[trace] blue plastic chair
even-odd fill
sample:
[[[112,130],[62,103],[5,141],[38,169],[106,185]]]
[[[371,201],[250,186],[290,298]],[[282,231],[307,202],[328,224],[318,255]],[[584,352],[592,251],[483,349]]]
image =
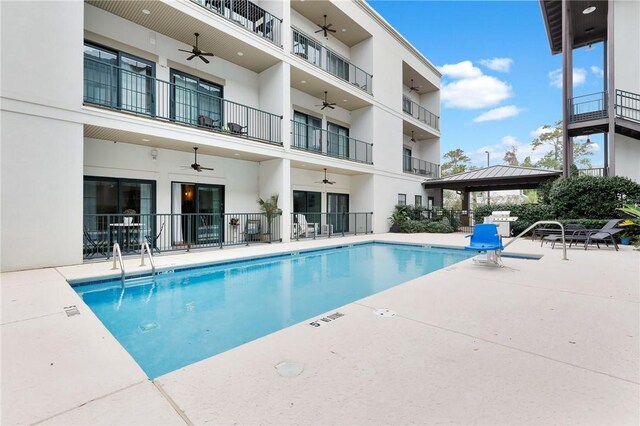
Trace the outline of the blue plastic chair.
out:
[[[479,224],[474,226],[474,232],[472,235],[468,235],[465,237],[471,237],[470,244],[465,246],[465,250],[474,251],[481,253],[486,253],[486,257],[479,255],[474,257],[474,263],[483,264],[492,266],[503,267],[503,264],[501,258],[501,252],[504,248],[496,224]]]

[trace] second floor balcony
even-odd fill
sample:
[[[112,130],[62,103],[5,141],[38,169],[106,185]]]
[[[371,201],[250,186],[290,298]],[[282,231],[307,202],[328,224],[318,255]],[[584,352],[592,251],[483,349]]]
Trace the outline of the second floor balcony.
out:
[[[292,121],[292,137],[291,146],[293,148],[336,158],[368,164],[373,164],[372,155],[373,144],[355,139],[345,135],[327,131],[321,128],[303,123]]]
[[[404,154],[403,159],[403,171],[406,173],[410,173],[427,177],[433,179],[440,177],[440,165],[436,164],[410,156]]]
[[[579,96],[569,99],[569,123],[571,124],[603,119],[608,118],[608,92],[598,92],[590,94]],[[621,90],[616,90],[615,95],[615,116],[625,119],[640,122],[640,95],[634,93]]]
[[[403,111],[410,115],[414,118],[439,131],[440,129],[439,121],[439,117],[420,105],[413,101],[407,96],[403,96]]]
[[[317,41],[293,28],[293,40],[292,53],[297,56],[333,75],[372,95],[372,78],[373,76],[356,66],[340,55],[328,49]]]
[[[109,108],[145,116],[156,119],[257,140],[282,146],[281,129],[281,116],[227,100],[210,94],[195,87],[189,87],[157,79],[142,71],[137,73],[135,69],[127,69],[104,62],[84,57],[84,103],[95,106]]]
[[[229,20],[270,42],[277,46],[282,46],[281,36],[282,20],[249,0],[191,0],[212,12]]]

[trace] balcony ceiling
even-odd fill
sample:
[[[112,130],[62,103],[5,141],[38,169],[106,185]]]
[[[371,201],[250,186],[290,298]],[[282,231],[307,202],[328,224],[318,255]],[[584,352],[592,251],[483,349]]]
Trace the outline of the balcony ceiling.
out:
[[[421,75],[414,69],[403,61],[403,85],[407,87],[411,87],[411,79],[413,79],[413,85],[418,87],[417,92],[418,94],[422,94],[437,90],[438,90],[438,87]]]
[[[351,93],[361,91],[363,96],[369,97],[369,95],[359,89],[350,87],[349,83],[343,82],[339,79],[327,73],[326,81],[315,76],[315,75],[292,66],[290,75],[291,81],[291,87],[295,88],[319,99],[320,100],[324,98],[324,91],[328,91],[328,101],[337,103],[338,106],[350,111],[372,105],[372,103],[364,98]],[[344,85],[349,86],[350,92],[340,87]],[[335,80],[335,84],[329,82]]]
[[[199,47],[204,51],[213,53],[218,57],[253,71],[259,73],[270,67],[278,62],[277,58],[264,52],[261,47],[265,42],[256,37],[256,42],[252,44],[246,43],[220,29],[213,27],[205,20],[209,17],[226,22],[226,20],[195,4],[189,5],[201,10],[202,20],[181,11],[179,7],[187,7],[179,2],[165,2],[154,0],[123,1],[119,0],[87,0],[87,3],[183,43],[191,47],[195,41],[194,32],[200,33],[199,42]],[[251,32],[238,27],[237,31],[251,36]],[[143,14],[142,9],[150,10],[150,15]],[[244,56],[239,56],[237,52],[242,52]]]
[[[318,24],[323,24],[325,13],[327,16],[327,24],[333,24],[331,28],[336,30],[335,34],[330,32],[330,36],[335,38],[350,47],[351,47],[372,36],[367,31],[330,1],[325,1],[311,0],[307,1],[301,0],[292,0],[291,3],[292,8],[312,22]],[[323,36],[323,33],[317,33],[316,36]]]
[[[577,48],[605,40],[607,36],[607,24],[608,0],[574,0],[568,2],[570,9],[570,21],[573,38],[573,48]],[[541,9],[547,32],[550,47],[553,54],[562,53],[562,0],[540,0]],[[582,11],[591,6],[597,7],[592,13],[584,14]]]
[[[200,149],[197,153],[235,159],[260,162],[275,158],[279,158],[278,155],[268,156],[246,151],[216,147],[208,145],[198,144],[183,140],[153,136],[145,134],[122,130],[91,125],[84,125],[84,137],[146,146],[176,151],[193,152],[193,147],[196,146]],[[254,142],[258,144],[261,142]]]
[[[438,135],[429,131],[425,130],[425,128],[417,126],[411,122],[407,120],[403,120],[403,134],[408,135],[406,136],[411,136],[411,132],[414,131],[413,136],[418,142],[422,140],[426,140],[438,137]]]

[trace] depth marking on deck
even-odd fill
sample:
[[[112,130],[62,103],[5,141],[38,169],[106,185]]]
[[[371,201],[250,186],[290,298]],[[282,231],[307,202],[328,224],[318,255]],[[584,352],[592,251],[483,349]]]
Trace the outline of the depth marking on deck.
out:
[[[77,315],[81,314],[80,313],[76,305],[72,305],[63,308],[67,316],[69,317]]]
[[[319,319],[315,321],[310,322],[309,325],[313,327],[319,327],[324,323],[328,323],[333,321],[339,318],[344,316],[345,314],[339,312],[335,312],[335,313],[326,316]]]

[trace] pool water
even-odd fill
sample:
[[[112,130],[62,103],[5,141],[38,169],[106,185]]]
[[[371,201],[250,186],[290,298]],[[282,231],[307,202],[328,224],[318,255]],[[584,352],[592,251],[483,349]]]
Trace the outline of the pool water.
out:
[[[75,290],[109,330],[141,366],[149,378],[154,378],[206,358],[365,297],[471,257],[475,254],[458,250],[436,249],[405,245],[369,243],[296,254],[229,263],[160,274],[152,281],[150,277],[128,281],[123,291],[120,280],[75,286]]]

